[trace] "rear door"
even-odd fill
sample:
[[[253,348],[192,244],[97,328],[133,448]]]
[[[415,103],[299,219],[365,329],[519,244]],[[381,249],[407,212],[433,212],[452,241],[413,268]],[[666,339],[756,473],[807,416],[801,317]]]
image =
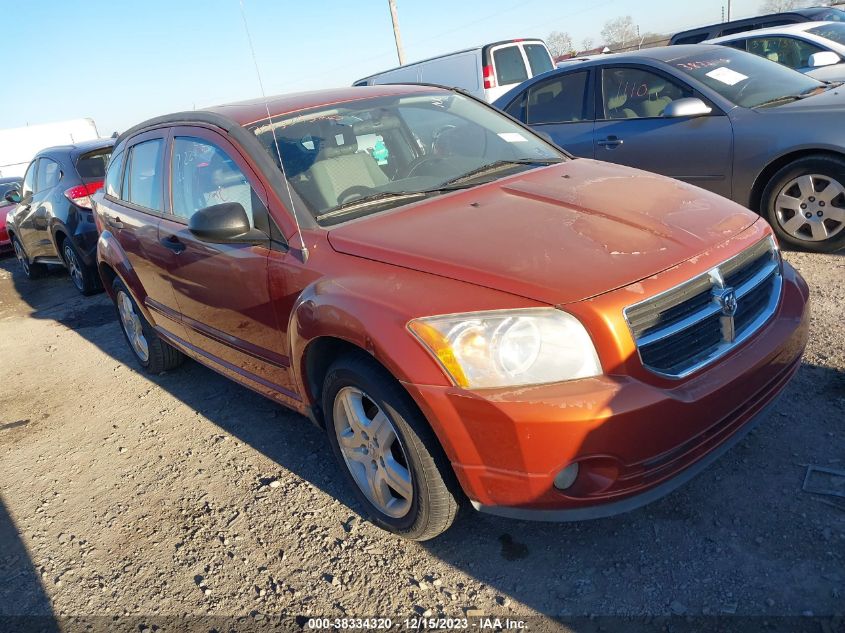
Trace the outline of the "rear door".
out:
[[[531,77],[535,77],[539,75],[553,70],[555,66],[551,55],[544,43],[539,41],[534,42],[523,42],[521,45],[523,52],[528,63],[529,72]]]
[[[159,239],[159,223],[165,212],[164,177],[167,129],[148,132],[131,139],[124,150],[110,162],[106,179],[103,203],[98,205],[97,211],[103,221],[105,229],[115,236],[127,258],[132,274],[127,275],[126,281],[138,300],[150,310],[155,325],[170,334],[184,340],[186,336],[181,324],[174,294],[167,273],[170,251]]]
[[[530,78],[527,61],[521,47],[516,42],[512,42],[491,47],[488,53],[492,68],[493,75],[496,81],[494,87],[485,89],[487,101],[491,103],[517,85]]]
[[[515,116],[537,131],[546,134],[556,143],[574,155],[587,158],[593,158],[594,152],[593,135],[595,123],[591,72],[588,68],[581,71],[556,74],[545,80],[532,84],[520,98],[521,102],[514,111],[508,107],[508,113]]]
[[[272,389],[290,392],[291,381],[284,337],[280,336],[268,282],[268,249],[264,246],[241,244],[215,244],[199,240],[188,229],[188,220],[198,209],[226,202],[238,202],[243,206],[254,227],[270,232],[266,193],[257,176],[234,146],[226,138],[207,128],[186,126],[174,129],[169,159],[169,171],[171,213],[161,220],[160,239],[169,245],[167,268],[190,343],[205,357],[226,369]]]
[[[594,153],[595,159],[627,165],[679,179],[730,198],[733,155],[733,130],[729,118],[714,105],[711,115],[695,117],[663,117],[663,111],[668,104],[677,99],[701,96],[683,82],[654,68],[635,65],[601,66],[601,78],[596,78],[596,112]]]

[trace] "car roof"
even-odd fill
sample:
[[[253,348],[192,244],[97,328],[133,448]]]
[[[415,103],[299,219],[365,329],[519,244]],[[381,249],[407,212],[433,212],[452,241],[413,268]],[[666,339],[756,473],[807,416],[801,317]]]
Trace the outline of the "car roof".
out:
[[[14,183],[18,183],[22,182],[22,178],[18,177],[2,177],[4,178],[0,178],[0,185],[5,184]]]
[[[96,150],[113,146],[116,140],[112,138],[102,138],[78,142],[77,143],[47,147],[39,151],[35,157],[51,155],[70,155],[75,158],[80,155]]]
[[[571,66],[555,69],[536,77],[542,77],[554,72],[562,72],[571,68],[589,66],[610,63],[623,63],[629,61],[649,60],[663,62],[669,62],[698,53],[712,53],[712,46],[701,44],[690,44],[688,45],[680,45],[653,47],[627,52],[597,55],[589,59],[581,60]]]
[[[746,31],[716,38],[708,39],[705,43],[713,44],[747,38],[752,36],[756,37],[760,36],[771,35],[787,34],[807,31],[812,28],[839,23],[828,21],[812,21],[763,28]]]

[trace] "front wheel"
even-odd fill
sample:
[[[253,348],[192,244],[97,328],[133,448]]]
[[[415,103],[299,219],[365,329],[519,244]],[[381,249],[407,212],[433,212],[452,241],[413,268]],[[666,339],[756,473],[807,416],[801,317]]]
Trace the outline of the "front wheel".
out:
[[[30,263],[25,251],[18,238],[14,236],[12,240],[14,252],[23,273],[29,279],[36,279],[45,275],[47,271],[47,265],[40,263]]]
[[[115,302],[118,315],[124,335],[136,359],[146,371],[152,374],[158,374],[178,366],[184,361],[184,355],[161,338],[147,320],[139,309],[125,285],[120,278],[115,278],[112,285],[114,292]]]
[[[778,171],[771,180],[763,192],[761,213],[768,220],[781,242],[800,249],[817,252],[833,252],[845,247],[845,161],[827,156],[809,156],[795,161]]]
[[[458,497],[451,467],[434,434],[407,394],[393,377],[378,364],[362,355],[350,355],[337,360],[330,369],[324,381],[323,402],[328,438],[334,454],[360,502],[376,525],[405,538],[422,541],[436,537],[450,527],[458,511]]]

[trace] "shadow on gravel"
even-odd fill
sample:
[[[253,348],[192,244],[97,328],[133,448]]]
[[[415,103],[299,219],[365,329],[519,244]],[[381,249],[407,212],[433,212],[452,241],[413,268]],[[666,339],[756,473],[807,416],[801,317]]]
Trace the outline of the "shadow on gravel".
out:
[[[53,616],[50,600],[45,592],[39,575],[20,537],[20,533],[6,509],[1,495],[0,498],[0,631],[32,631],[57,632],[59,629]]]
[[[568,618],[591,614],[655,615],[831,615],[841,610],[845,583],[845,512],[801,491],[806,463],[845,469],[841,419],[845,396],[845,373],[829,368],[804,364],[775,409],[746,439],[688,484],[664,498],[641,509],[612,518],[568,524],[527,523],[464,511],[450,532],[423,544],[399,544],[409,553],[427,553],[495,590],[498,605],[452,603],[443,593],[430,599],[443,602],[443,612],[454,615],[472,607],[506,616],[514,599],[546,615]],[[330,454],[322,432],[305,419],[190,361],[176,372],[150,379],[212,422],[350,508],[358,508]],[[32,282],[15,275],[15,287],[32,309],[32,317],[61,322],[121,363],[135,367],[106,294],[83,299],[63,274]],[[401,576],[431,577],[422,560],[418,569],[395,570]],[[0,261],[0,269],[10,271],[14,262]],[[337,515],[338,523],[348,520],[346,512]]]

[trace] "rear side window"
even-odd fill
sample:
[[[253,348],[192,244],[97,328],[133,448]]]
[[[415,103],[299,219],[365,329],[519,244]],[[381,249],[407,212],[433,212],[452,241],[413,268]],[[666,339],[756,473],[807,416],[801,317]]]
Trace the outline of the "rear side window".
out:
[[[120,198],[120,179],[123,156],[123,151],[122,151],[112,158],[108,165],[108,169],[106,173],[105,182],[105,191],[107,195],[117,198]]]
[[[188,219],[198,210],[206,207],[229,202],[236,202],[241,204],[250,219],[250,224],[254,226],[253,217],[253,207],[258,201],[244,175],[237,165],[223,150],[204,140],[188,137],[175,137],[173,144],[173,151],[171,163],[172,211],[177,216]]]
[[[53,187],[58,184],[61,179],[62,174],[60,165],[56,162],[47,158],[40,158],[39,163],[36,191],[40,192]]]
[[[579,72],[560,76],[537,84],[529,88],[527,105],[526,122],[530,124],[566,123],[585,120],[585,101],[588,72]]]
[[[163,203],[161,164],[163,139],[154,139],[133,145],[128,151],[128,161],[122,194],[122,198],[132,203],[151,210],[162,211]]]
[[[545,46],[538,44],[525,44],[524,48],[530,67],[532,76],[547,72],[553,69],[553,64],[549,53]]]
[[[499,85],[506,85],[516,83],[520,83],[528,78],[527,70],[520,50],[518,46],[514,45],[501,48],[493,52],[493,59],[496,70],[497,80]]]
[[[707,32],[701,32],[693,34],[678,38],[673,43],[677,45],[690,44],[698,44],[711,37],[711,33]]]
[[[77,171],[83,182],[87,184],[91,182],[103,181],[106,173],[106,167],[108,163],[111,152],[110,148],[107,148],[94,151],[84,155],[79,158],[76,165]]]

